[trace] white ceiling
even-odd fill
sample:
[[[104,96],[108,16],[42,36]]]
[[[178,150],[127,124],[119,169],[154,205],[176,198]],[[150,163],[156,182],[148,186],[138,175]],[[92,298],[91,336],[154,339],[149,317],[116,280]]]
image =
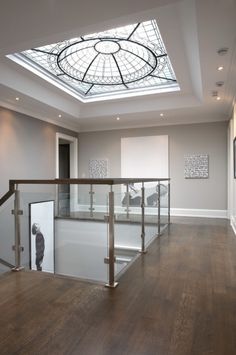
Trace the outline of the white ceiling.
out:
[[[0,105],[37,118],[79,131],[113,129],[187,123],[207,122],[225,120],[230,118],[236,90],[236,0],[144,0],[122,0],[116,1],[106,0],[94,1],[66,0],[43,0],[39,1],[25,0],[9,0],[1,3],[0,20]],[[148,95],[138,97],[84,104],[8,59],[5,55],[74,37],[154,18],[156,19],[181,89],[179,92]],[[217,50],[223,47],[230,48],[226,56],[218,56]],[[217,101],[212,95],[213,90],[218,90],[221,100]],[[223,87],[217,88],[215,82],[224,81]],[[224,70],[220,72],[216,68],[223,64]],[[160,117],[160,112],[164,112],[164,118]],[[115,120],[118,115],[120,120]],[[17,96],[20,100],[16,101]]]

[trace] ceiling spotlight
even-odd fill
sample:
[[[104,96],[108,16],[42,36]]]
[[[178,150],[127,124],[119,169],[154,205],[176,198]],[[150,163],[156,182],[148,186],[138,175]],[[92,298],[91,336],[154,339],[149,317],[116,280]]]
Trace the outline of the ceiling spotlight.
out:
[[[223,81],[220,81],[216,82],[216,84],[217,87],[221,87],[225,84],[224,83]]]
[[[212,91],[212,97],[219,101],[221,98],[218,94],[218,91]]]
[[[217,53],[222,56],[226,54],[227,54],[227,53],[229,49],[230,48],[224,47],[219,49],[218,48]]]
[[[15,100],[18,101],[19,101],[19,97],[16,97]]]
[[[116,120],[119,121],[120,119],[120,117],[117,117]]]
[[[218,91],[212,91],[212,97],[218,97]]]
[[[221,71],[225,68],[222,66],[220,66],[217,68],[219,72],[220,71]]]
[[[163,117],[164,115],[164,113],[160,113],[160,116]]]
[[[60,118],[63,116],[60,114],[57,116]]]

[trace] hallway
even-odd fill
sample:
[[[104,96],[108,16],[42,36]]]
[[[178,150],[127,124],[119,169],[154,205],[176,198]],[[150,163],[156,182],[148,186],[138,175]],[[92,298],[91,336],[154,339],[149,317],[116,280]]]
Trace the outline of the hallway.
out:
[[[169,231],[152,243],[147,254],[138,258],[121,278],[118,286],[114,291],[101,286],[32,271],[14,273],[10,272],[0,276],[0,312],[1,316],[0,335],[0,355],[34,355],[38,354],[63,355],[183,355],[231,355],[236,353],[236,319],[235,315],[236,303],[236,239],[227,220],[219,219],[184,218],[173,218]]]

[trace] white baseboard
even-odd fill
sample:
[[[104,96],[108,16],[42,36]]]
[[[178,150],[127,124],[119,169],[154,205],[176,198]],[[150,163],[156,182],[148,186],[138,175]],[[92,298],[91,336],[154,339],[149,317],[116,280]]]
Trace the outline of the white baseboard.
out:
[[[171,208],[170,211],[170,215],[173,216],[181,216],[196,217],[215,218],[222,218],[227,219],[228,217],[227,210],[219,210],[199,209],[187,209],[175,208]]]
[[[230,223],[235,235],[236,235],[236,217],[235,216],[231,216],[230,221]]]
[[[108,213],[108,207],[104,205],[94,205],[94,210],[95,212]],[[146,207],[145,209],[145,213],[149,215],[156,215],[158,214],[158,210],[157,207]],[[134,214],[141,214],[141,207],[131,206],[129,206],[129,213]],[[89,208],[91,206],[87,205],[78,204],[77,207],[77,211],[86,212],[90,211]],[[116,206],[114,207],[115,211],[115,215],[117,212],[117,214],[121,213],[122,214],[126,213],[126,207],[118,206]],[[162,208],[161,207],[161,211],[162,215],[167,215],[168,213],[168,211],[166,207]]]
[[[198,209],[191,209],[175,208],[171,208],[170,211],[170,215],[173,216],[181,216],[196,217],[215,218],[219,218],[228,219],[228,211],[226,210],[220,210]],[[145,209],[145,213],[149,215],[157,215],[157,208],[147,207]],[[107,206],[101,205],[97,205],[96,204],[95,209],[96,212],[100,212],[107,213]],[[142,212],[141,211],[140,207],[135,207],[131,206],[130,209],[130,213],[136,214],[140,214]],[[89,211],[89,205],[78,205],[77,207],[77,211]],[[125,207],[115,206],[115,209],[116,213],[125,213]],[[168,211],[166,207],[161,209],[161,214],[163,215],[167,215]],[[236,219],[234,223],[236,229]]]

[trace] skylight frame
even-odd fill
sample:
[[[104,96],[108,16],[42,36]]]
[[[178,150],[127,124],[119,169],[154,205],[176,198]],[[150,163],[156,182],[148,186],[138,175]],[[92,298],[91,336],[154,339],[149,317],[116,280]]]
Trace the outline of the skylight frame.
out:
[[[145,22],[126,26],[111,30],[80,37],[57,43],[36,48],[7,56],[11,59],[83,102],[88,102],[106,100],[175,91],[180,90],[169,58],[155,20],[151,20]],[[87,62],[83,58],[92,54],[91,60]],[[151,32],[151,42],[145,30]],[[85,47],[87,42],[90,48]],[[73,68],[73,62],[77,65]],[[84,52],[83,56],[80,55]]]

